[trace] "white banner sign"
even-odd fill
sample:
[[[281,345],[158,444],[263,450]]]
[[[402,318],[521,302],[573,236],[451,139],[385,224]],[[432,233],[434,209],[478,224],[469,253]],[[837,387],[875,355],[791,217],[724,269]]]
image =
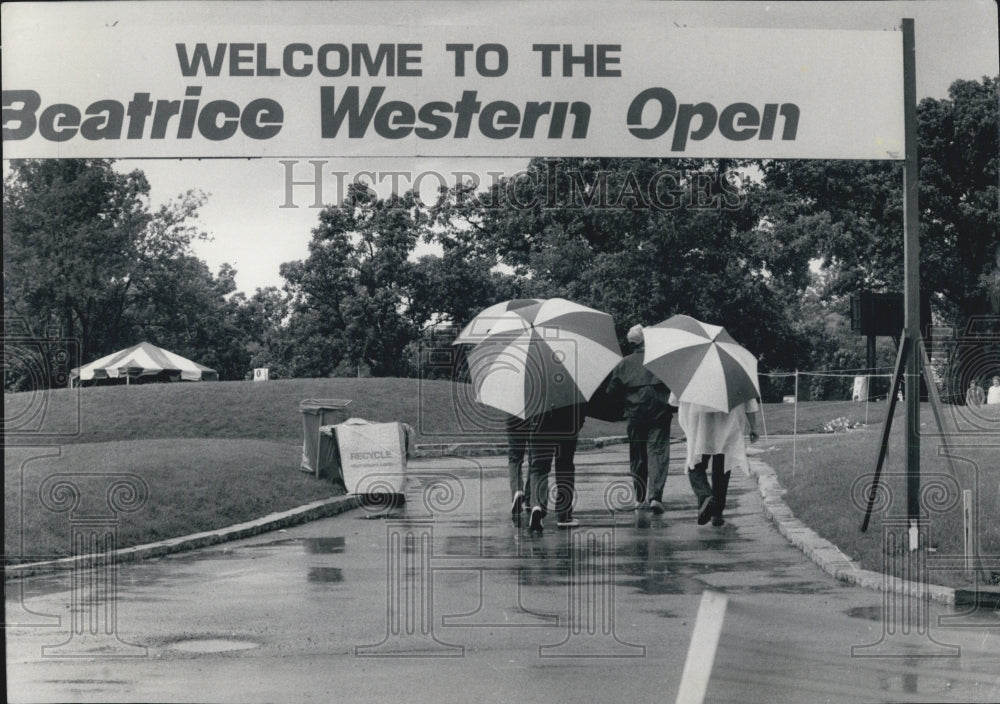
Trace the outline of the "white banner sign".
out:
[[[3,6],[3,145],[5,158],[42,157],[585,156],[901,159],[903,154],[902,41],[899,31],[693,28],[675,26],[676,3],[652,3],[610,22],[582,25],[576,5],[550,5],[544,21],[520,17],[524,3],[475,3],[475,14],[420,11],[442,5],[397,1],[373,5],[399,22],[370,23],[371,3],[52,3],[8,3]]]

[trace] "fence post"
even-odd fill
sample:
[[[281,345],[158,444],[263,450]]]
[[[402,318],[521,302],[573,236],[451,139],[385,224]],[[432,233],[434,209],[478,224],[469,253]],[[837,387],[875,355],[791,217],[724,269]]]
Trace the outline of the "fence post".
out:
[[[799,373],[796,368],[794,375],[794,395],[793,418],[793,459],[792,476],[794,480],[796,470],[797,442],[797,426],[799,383]]]
[[[873,386],[872,382],[874,377],[872,368],[868,369],[867,384],[867,390],[865,396],[865,426],[867,427],[869,423],[869,415],[870,403],[873,393]]]
[[[964,568],[967,574],[973,569],[973,556],[975,543],[974,539],[972,513],[972,492],[969,488],[962,491],[963,507],[963,526],[964,548]]]

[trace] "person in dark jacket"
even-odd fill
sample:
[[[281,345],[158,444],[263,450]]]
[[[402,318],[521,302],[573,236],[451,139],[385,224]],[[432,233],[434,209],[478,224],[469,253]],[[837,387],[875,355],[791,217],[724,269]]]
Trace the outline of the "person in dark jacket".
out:
[[[630,472],[638,508],[648,508],[658,514],[663,513],[663,492],[667,476],[670,456],[670,428],[675,408],[669,404],[670,389],[643,365],[643,326],[635,325],[627,332],[627,340],[635,346],[633,353],[625,357],[613,371],[608,381],[607,392],[609,396],[624,395],[630,455]]]

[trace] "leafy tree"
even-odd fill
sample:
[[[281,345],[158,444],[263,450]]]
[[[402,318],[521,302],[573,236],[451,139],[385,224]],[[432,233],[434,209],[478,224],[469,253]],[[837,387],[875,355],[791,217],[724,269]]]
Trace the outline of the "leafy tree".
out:
[[[6,312],[24,318],[34,330],[58,327],[66,337],[79,339],[81,357],[88,360],[113,350],[121,338],[121,322],[129,306],[137,265],[141,258],[144,240],[150,235],[150,215],[146,200],[149,184],[139,170],[124,175],[114,171],[110,160],[34,160],[13,162],[5,184],[3,218],[4,260],[4,303]]]
[[[281,271],[291,298],[292,312],[284,355],[296,375],[328,376],[345,363],[352,368],[365,363],[373,375],[405,375],[410,367],[404,352],[408,343],[417,337],[422,322],[418,308],[414,306],[413,267],[409,257],[427,223],[411,193],[379,200],[363,189],[351,188],[341,205],[326,207],[320,214],[306,260],[282,264]]]
[[[241,292],[237,292],[230,297],[229,303],[233,310],[234,325],[243,335],[242,342],[243,348],[248,359],[245,377],[251,368],[269,367],[271,378],[290,377],[290,371],[281,359],[281,347],[285,330],[285,324],[288,313],[288,299],[277,287],[266,287],[257,289],[249,299]]]
[[[191,251],[191,243],[208,236],[193,224],[206,197],[193,190],[151,212],[148,201],[149,184],[141,170],[125,174],[115,171],[112,160],[33,160],[12,162],[4,193],[4,301],[6,314],[21,317],[34,331],[57,327],[64,336],[79,340],[79,358],[69,361],[73,367],[145,339],[216,368],[222,378],[241,378],[250,358],[238,343],[242,335],[233,322],[234,309],[226,299],[235,291],[234,270],[225,264],[216,277]]]
[[[795,295],[807,279],[809,253],[789,228],[760,227],[756,190],[730,180],[732,162],[644,159],[582,159],[556,160],[533,160],[524,174],[501,181],[488,192],[475,197],[465,188],[454,189],[438,217],[462,224],[445,231],[450,241],[511,268],[520,279],[524,293],[541,297],[561,296],[605,311],[613,315],[621,335],[634,323],[653,324],[679,312],[723,325],[760,357],[764,368],[792,364],[807,349],[792,327],[788,311],[794,311]]]
[[[189,357],[216,370],[222,380],[242,379],[249,368],[250,355],[245,343],[245,331],[241,329],[238,317],[238,300],[226,300],[236,291],[235,271],[229,264],[223,264],[218,274],[214,276],[203,261],[191,255],[176,255],[156,267],[155,273],[144,278],[139,285],[134,308],[129,317],[133,325],[130,337],[134,340],[146,340]]]
[[[991,296],[1000,301],[996,259],[1000,252],[1000,142],[999,77],[983,77],[981,81],[957,80],[950,86],[948,99],[923,99],[917,108],[918,129],[920,249],[920,285],[922,294],[929,294],[935,318],[963,333],[970,318],[991,312]],[[829,274],[828,295],[834,298],[839,315],[848,315],[849,295],[858,290],[901,291],[903,287],[903,226],[901,165],[897,163],[836,161],[782,161],[763,165],[769,201],[768,217],[783,228],[808,219],[821,225],[802,233]],[[1000,352],[986,340],[1000,331],[995,322],[980,343],[973,334],[942,367],[947,397],[960,398],[972,375],[996,366]]]
[[[918,134],[921,277],[922,290],[932,293],[936,310],[948,323],[961,327],[968,316],[987,312],[990,274],[1000,240],[998,114],[998,78],[983,78],[981,82],[960,80],[951,85],[948,99],[925,99],[918,105]],[[800,218],[820,219],[825,225],[806,234],[817,256],[831,272],[831,292],[844,295],[863,288],[874,290],[901,290],[903,277],[902,176],[899,163],[839,161],[775,161],[764,165],[765,182],[772,208],[768,217],[787,226]]]
[[[795,326],[803,339],[809,340],[810,369],[842,373],[844,375],[804,376],[805,385],[800,385],[800,397],[819,400],[850,399],[853,388],[853,375],[864,373],[867,368],[867,340],[850,330],[850,317],[844,313],[849,304],[845,296],[830,294],[830,272],[822,270],[811,275],[812,281],[803,294]],[[895,349],[889,337],[876,340],[875,365],[883,375],[894,367]],[[870,380],[869,394],[872,398],[888,394],[889,380],[881,375]],[[791,388],[786,388],[785,393],[791,393]]]

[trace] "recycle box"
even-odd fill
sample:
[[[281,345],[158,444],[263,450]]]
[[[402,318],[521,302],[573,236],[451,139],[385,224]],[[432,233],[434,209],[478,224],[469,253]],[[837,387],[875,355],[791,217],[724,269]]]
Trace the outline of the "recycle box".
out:
[[[397,422],[383,423],[372,423],[351,419],[333,427],[339,451],[340,465],[345,488],[348,494],[402,494],[407,457],[407,438],[405,425]]]

